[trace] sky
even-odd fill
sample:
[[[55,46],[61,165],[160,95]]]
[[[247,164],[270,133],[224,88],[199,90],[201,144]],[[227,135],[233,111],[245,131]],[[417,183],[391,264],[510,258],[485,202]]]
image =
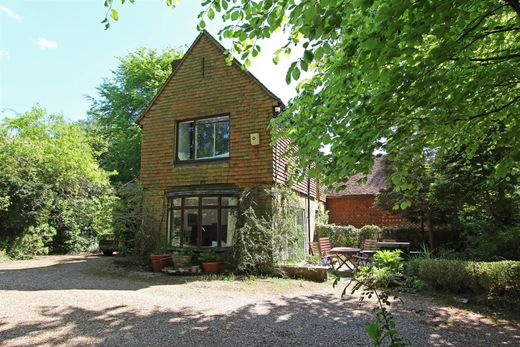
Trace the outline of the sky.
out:
[[[96,88],[117,66],[117,57],[123,56],[139,47],[162,49],[169,47],[187,49],[197,36],[197,15],[200,10],[200,0],[183,0],[175,9],[167,8],[164,0],[138,0],[133,4],[121,5],[118,0],[115,7],[119,13],[119,21],[113,23],[107,31],[100,22],[104,18],[106,10],[101,0],[0,0],[0,118],[28,111],[37,103],[52,113],[61,113],[67,118],[73,120],[85,119],[90,103],[86,96],[96,96]],[[296,94],[294,83],[288,87],[285,82],[285,73],[291,61],[299,52],[295,49],[293,56],[285,58],[276,66],[272,61],[272,53],[284,43],[284,34],[278,33],[270,40],[261,42],[262,53],[253,60],[249,70],[272,91],[285,102]],[[216,37],[222,21],[207,21],[207,30]],[[223,45],[228,48],[229,42],[223,41]]]

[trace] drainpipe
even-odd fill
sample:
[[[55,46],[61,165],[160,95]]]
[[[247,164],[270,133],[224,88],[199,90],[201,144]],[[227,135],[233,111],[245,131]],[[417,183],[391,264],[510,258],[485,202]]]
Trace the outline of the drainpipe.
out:
[[[310,204],[310,178],[311,177],[307,176],[307,214],[308,232],[308,242],[311,242],[311,218],[310,213],[311,215]]]

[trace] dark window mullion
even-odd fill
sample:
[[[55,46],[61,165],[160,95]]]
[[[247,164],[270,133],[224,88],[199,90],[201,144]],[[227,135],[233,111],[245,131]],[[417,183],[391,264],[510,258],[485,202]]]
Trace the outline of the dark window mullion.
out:
[[[192,123],[192,130],[190,136],[190,159],[192,160],[196,159],[195,156],[195,140],[196,142],[195,135],[196,123],[194,120]]]

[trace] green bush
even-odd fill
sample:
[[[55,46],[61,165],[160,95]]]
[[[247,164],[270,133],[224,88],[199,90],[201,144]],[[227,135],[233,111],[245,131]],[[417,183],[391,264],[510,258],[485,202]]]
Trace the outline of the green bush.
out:
[[[237,229],[234,235],[233,257],[232,261],[236,266],[236,272],[252,275],[280,275],[279,263],[306,261],[307,257],[304,247],[304,238],[303,229],[295,226],[295,219],[299,210],[299,201],[297,195],[288,187],[278,186],[267,191],[258,186],[244,191],[240,199],[238,214]]]
[[[358,246],[359,242],[359,229],[350,225],[346,226],[333,224],[319,224],[315,226],[318,237],[327,237],[330,239],[330,243],[332,247],[341,247],[348,246],[353,247]]]
[[[49,114],[41,107],[34,107],[30,112],[10,118],[4,117],[0,123],[0,205],[0,246],[11,258],[20,258],[56,252],[76,252],[91,249],[96,242],[97,235],[110,232],[112,228],[112,206],[115,198],[109,180],[111,174],[99,168],[97,160],[102,153],[101,149],[96,147],[97,139],[86,134],[80,124],[66,122],[62,116]]]
[[[381,239],[382,234],[382,230],[379,226],[373,225],[364,225],[360,230],[360,237],[359,242],[361,246],[363,242],[368,239],[373,240],[377,240]]]
[[[457,260],[417,258],[410,260],[409,268],[421,279],[434,288],[456,293],[484,293],[498,295],[509,295],[520,299],[520,262],[516,261],[482,262]]]
[[[426,232],[422,232],[418,227],[407,226],[409,227],[386,227],[382,229],[382,238],[387,239],[393,239],[400,242],[410,242],[412,249],[420,249],[424,244],[428,244],[428,236]]]
[[[504,226],[498,227],[494,226],[490,226],[486,228],[473,229],[463,232],[463,237],[465,246],[464,255],[468,258],[482,260],[499,260],[503,259],[514,260],[520,260],[520,225],[515,225],[511,226]]]
[[[49,253],[49,248],[48,246],[56,234],[56,229],[48,224],[43,224],[36,227],[30,226],[19,236],[12,242],[8,253],[11,258],[20,259],[29,258],[36,255],[45,255]]]

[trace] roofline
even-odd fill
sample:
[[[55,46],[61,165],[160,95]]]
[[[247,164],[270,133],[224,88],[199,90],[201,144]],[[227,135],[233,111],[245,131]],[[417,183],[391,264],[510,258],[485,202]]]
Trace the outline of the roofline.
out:
[[[186,58],[192,50],[193,48],[203,36],[207,37],[214,43],[223,51],[226,51],[226,48],[212,36],[209,32],[204,29],[197,37],[183,56],[176,69],[172,71],[172,72],[143,112],[135,122],[140,125],[142,121],[145,117],[165,87],[173,77],[182,65]],[[282,108],[286,107],[282,100],[272,92],[262,83],[250,72],[246,69],[244,69],[242,64],[233,56],[233,60],[232,63],[236,64],[239,68],[259,86],[271,97],[277,101]]]
[[[377,196],[377,194],[373,193],[367,193],[363,194],[352,194],[334,195],[326,195],[326,197],[327,199],[332,198],[343,198],[347,197],[358,198],[364,197]]]

